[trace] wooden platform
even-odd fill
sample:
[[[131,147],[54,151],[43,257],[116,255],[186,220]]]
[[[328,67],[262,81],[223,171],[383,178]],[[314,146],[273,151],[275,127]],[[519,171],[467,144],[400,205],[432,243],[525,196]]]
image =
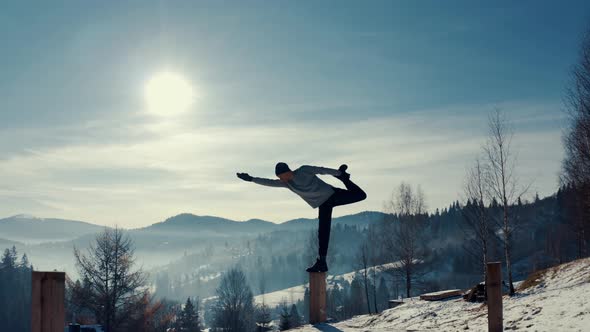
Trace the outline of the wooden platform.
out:
[[[326,305],[326,273],[317,273],[313,272],[309,273],[310,283],[310,323],[313,324],[325,322],[327,318]]]
[[[65,272],[46,272],[32,271],[31,326],[31,332],[63,332],[65,324]]]
[[[420,295],[420,299],[422,300],[431,301],[436,301],[445,299],[453,297],[461,296],[463,295],[463,291],[459,289],[456,289],[452,290],[448,290],[430,293]]]

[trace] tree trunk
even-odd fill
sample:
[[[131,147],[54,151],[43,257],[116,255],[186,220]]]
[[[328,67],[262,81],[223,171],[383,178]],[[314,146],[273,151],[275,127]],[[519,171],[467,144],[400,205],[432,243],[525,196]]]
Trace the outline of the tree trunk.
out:
[[[511,261],[510,248],[510,236],[508,222],[508,210],[507,212],[508,207],[506,198],[505,197],[504,206],[504,240],[505,256],[507,269],[508,279],[510,291],[510,296],[515,294],[512,277]]]
[[[368,283],[367,272],[367,268],[365,268],[365,273],[364,271],[365,279],[365,289],[366,299],[367,303],[368,313],[371,314],[370,300],[369,295]]]
[[[374,305],[375,313],[378,313],[379,311],[377,305],[377,300],[376,281],[376,273],[375,266],[373,266],[373,293]]]
[[[509,246],[507,236],[506,234],[505,239],[505,255],[507,270],[509,286],[510,290],[509,294],[511,296],[515,294],[515,290],[513,284],[512,276],[511,263],[511,258]]]
[[[411,288],[411,273],[409,268],[406,268],[406,294],[407,298],[410,298]]]
[[[484,241],[483,256],[483,280],[485,281],[487,277],[487,251],[486,244]]]

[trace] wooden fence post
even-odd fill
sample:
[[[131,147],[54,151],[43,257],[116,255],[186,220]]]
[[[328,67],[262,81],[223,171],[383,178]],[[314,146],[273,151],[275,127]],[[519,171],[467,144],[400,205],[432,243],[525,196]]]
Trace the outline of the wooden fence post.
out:
[[[309,314],[311,324],[321,323],[326,321],[327,317],[326,308],[326,273],[310,272],[310,316]]]
[[[487,296],[488,318],[488,332],[499,332],[503,331],[503,314],[502,295],[501,272],[501,262],[491,262],[487,264],[487,273],[486,288]]]
[[[65,272],[44,272],[32,271],[32,289],[31,332],[63,332],[65,325]]]

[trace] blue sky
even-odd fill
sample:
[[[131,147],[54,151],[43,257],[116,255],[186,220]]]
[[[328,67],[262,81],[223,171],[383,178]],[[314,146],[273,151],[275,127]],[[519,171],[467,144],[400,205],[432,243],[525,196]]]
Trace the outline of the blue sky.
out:
[[[291,192],[240,182],[234,175],[238,170],[262,177],[272,177],[275,162],[284,161],[295,167],[306,164],[337,168],[342,163],[348,163],[353,179],[367,191],[369,198],[361,203],[336,209],[335,216],[366,210],[382,210],[393,189],[403,180],[423,187],[430,210],[447,206],[460,196],[465,171],[485,141],[487,112],[499,106],[516,126],[513,147],[517,153],[520,178],[542,196],[555,192],[562,151],[560,138],[564,126],[563,97],[571,66],[575,63],[581,36],[590,23],[590,2],[501,1],[491,4],[469,1],[286,1],[64,2],[54,1],[41,3],[3,2],[0,6],[0,192],[0,217],[19,213],[84,220],[101,224],[140,227],[183,212],[221,216],[241,220],[260,218],[278,222],[298,217],[315,217],[317,213]],[[186,112],[157,116],[146,111],[145,83],[163,70],[182,76],[193,87],[196,98]]]

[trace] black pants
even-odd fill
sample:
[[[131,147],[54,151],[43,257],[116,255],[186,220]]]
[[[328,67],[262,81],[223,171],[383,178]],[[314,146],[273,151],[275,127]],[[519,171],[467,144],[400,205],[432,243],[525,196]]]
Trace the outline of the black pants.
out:
[[[319,206],[319,225],[318,229],[319,251],[319,256],[327,256],[330,233],[332,214],[333,207],[358,202],[363,200],[367,197],[366,193],[349,179],[343,180],[343,181],[343,182],[347,189],[334,188],[334,194],[325,202]]]

